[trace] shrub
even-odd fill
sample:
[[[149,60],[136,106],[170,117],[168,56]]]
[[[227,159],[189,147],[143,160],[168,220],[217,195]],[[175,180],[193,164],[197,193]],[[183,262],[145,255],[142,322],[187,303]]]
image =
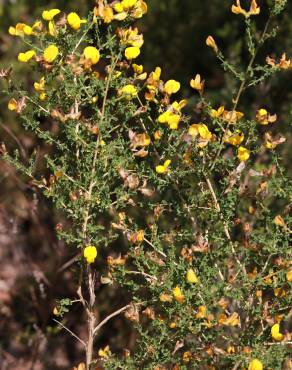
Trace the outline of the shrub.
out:
[[[251,1],[248,9],[242,7],[239,0],[232,7],[232,12],[242,17],[246,31],[244,38],[250,61],[247,67],[233,65],[227,60],[212,36],[206,40],[226,72],[230,74],[238,86],[237,92],[231,92],[229,106],[213,107],[206,97],[204,80],[198,73],[189,81],[197,100],[192,116],[183,113],[188,101],[174,98],[180,89],[180,83],[173,79],[163,82],[160,67],[148,74],[137,61],[144,38],[133,24],[148,11],[144,0],[125,0],[108,3],[100,0],[85,20],[73,12],[63,15],[59,9],[46,10],[42,15],[43,20],[30,25],[20,23],[9,29],[11,35],[20,37],[31,48],[19,54],[18,60],[39,72],[39,80],[26,90],[11,79],[10,70],[3,70],[1,76],[8,81],[9,109],[18,113],[25,128],[49,145],[45,160],[49,174],[36,179],[34,172],[36,158],[33,152],[28,163],[24,162],[19,154],[11,155],[2,145],[2,156],[24,173],[54,204],[71,222],[56,227],[59,237],[76,250],[75,263],[78,271],[75,300],[65,298],[58,301],[54,311],[56,322],[81,342],[86,353],[86,370],[99,364],[106,369],[235,369],[239,367],[281,369],[287,361],[291,335],[289,331],[289,289],[292,279],[290,262],[289,237],[291,233],[291,183],[277,153],[277,146],[285,142],[285,138],[276,132],[279,119],[276,114],[255,102],[256,108],[240,112],[240,100],[246,89],[255,87],[279,71],[292,69],[292,61],[283,54],[280,60],[268,56],[264,64],[256,64],[259,48],[277,34],[276,17],[285,9],[286,0],[269,2],[269,15],[263,31],[257,31],[253,20],[261,10],[255,0]],[[108,346],[97,351],[93,341],[111,318],[123,313],[136,330],[137,338],[134,351],[125,350],[124,355],[113,354]],[[129,295],[129,302],[98,321],[96,294],[98,283],[105,286],[118,285]],[[87,339],[80,338],[60,321],[73,304],[83,305],[88,331]]]

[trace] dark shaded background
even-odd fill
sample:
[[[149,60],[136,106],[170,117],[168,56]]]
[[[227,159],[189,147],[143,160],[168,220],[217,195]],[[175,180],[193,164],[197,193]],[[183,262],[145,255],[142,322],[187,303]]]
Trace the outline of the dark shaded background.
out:
[[[0,369],[69,369],[82,360],[82,351],[74,339],[64,331],[61,335],[54,322],[52,312],[56,299],[66,297],[75,298],[74,272],[64,265],[75,254],[56,239],[55,226],[58,222],[63,222],[61,215],[56,214],[49,203],[21,176],[7,164],[0,160]],[[149,12],[139,25],[143,30],[145,41],[142,58],[146,70],[150,71],[157,66],[162,66],[162,79],[174,78],[182,82],[182,96],[190,98],[191,108],[198,102],[189,87],[189,80],[198,72],[206,79],[207,97],[214,106],[225,104],[230,109],[230,97],[237,84],[232,78],[226,77],[218,63],[212,50],[205,45],[207,35],[213,35],[220,47],[233,63],[248,63],[248,54],[242,40],[244,25],[242,17],[233,15],[230,10],[232,1],[212,0],[148,0]],[[93,6],[93,1],[73,1],[0,0],[0,48],[1,68],[13,66],[16,77],[28,84],[33,84],[34,75],[28,72],[28,67],[16,61],[18,52],[24,50],[21,41],[8,35],[8,27],[19,22],[31,23],[40,16],[42,10],[56,7],[67,11],[76,11],[83,15]],[[292,85],[292,70],[280,74],[253,90],[247,91],[238,107],[249,117],[253,116],[256,109],[263,106],[278,114],[280,130],[291,142]],[[4,141],[9,151],[17,148],[27,153],[36,147],[40,159],[45,149],[43,144],[22,129],[15,115],[6,109],[8,98],[1,96],[0,123],[0,142]],[[271,40],[259,55],[258,62],[263,63],[267,55],[279,57],[284,51],[292,58],[292,2],[288,1],[287,11],[280,17],[277,41]],[[106,343],[115,351],[120,351],[125,347],[132,348],[136,337],[124,319],[119,317],[106,327],[100,338],[96,348]],[[98,298],[101,314],[111,311],[125,300],[116,287],[99,289]],[[66,320],[67,325],[82,336],[84,326],[78,305],[74,305]],[[266,17],[266,1],[259,1],[262,11],[260,16],[254,18],[259,30],[263,28]],[[283,164],[290,169],[291,155],[286,144],[282,149]],[[36,171],[42,171],[41,160]]]

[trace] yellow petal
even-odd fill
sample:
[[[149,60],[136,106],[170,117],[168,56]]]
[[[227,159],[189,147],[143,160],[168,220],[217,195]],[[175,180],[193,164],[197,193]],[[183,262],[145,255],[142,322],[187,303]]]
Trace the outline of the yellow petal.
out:
[[[92,64],[97,64],[100,59],[100,54],[98,49],[92,46],[89,46],[84,49],[83,54],[86,59],[90,60]]]
[[[173,94],[179,91],[180,87],[180,83],[178,81],[172,80],[170,80],[166,82],[164,87],[164,91],[169,95]]]
[[[17,101],[13,98],[14,99],[10,99],[8,103],[8,108],[10,111],[14,111],[17,110],[18,105]]]
[[[198,283],[198,278],[194,270],[192,269],[188,269],[186,276],[186,281],[189,283],[194,284]]]
[[[238,153],[237,156],[240,161],[247,161],[249,159],[250,155],[250,151],[244,147],[240,146],[238,149]]]
[[[59,50],[57,46],[52,44],[53,45],[49,45],[44,51],[43,56],[45,61],[49,63],[51,63],[55,60],[59,53]]]
[[[43,11],[42,16],[43,19],[47,21],[49,21],[53,20],[53,19],[56,15],[60,13],[60,10],[58,9],[50,9],[52,10],[47,10]]]
[[[248,370],[263,370],[263,366],[261,361],[257,359],[253,359],[249,364]]]
[[[125,49],[125,55],[126,59],[131,60],[137,58],[140,54],[140,49],[138,47],[132,46],[134,47],[129,47]]]

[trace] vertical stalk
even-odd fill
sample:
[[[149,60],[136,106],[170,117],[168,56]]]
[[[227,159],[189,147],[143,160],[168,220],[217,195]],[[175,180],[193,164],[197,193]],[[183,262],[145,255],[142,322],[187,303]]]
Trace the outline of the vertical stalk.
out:
[[[94,290],[95,284],[95,278],[93,274],[92,269],[89,264],[87,267],[87,280],[89,295],[89,301],[87,304],[83,299],[81,286],[82,284],[82,270],[80,275],[81,279],[78,291],[78,294],[85,308],[87,316],[88,333],[88,337],[86,345],[86,370],[90,370],[90,366],[92,362],[93,358],[93,349],[95,333],[94,329],[95,327],[95,316],[94,312],[95,296]],[[85,239],[87,235],[88,223],[91,217],[90,213],[92,205],[91,203],[92,195],[95,185],[96,185],[95,180],[96,166],[98,155],[99,148],[100,144],[100,134],[96,141],[91,170],[90,178],[90,182],[87,194],[87,205],[84,211],[84,217],[82,230],[83,238]],[[118,53],[118,56],[112,61],[111,68],[106,84],[105,88],[99,125],[101,125],[105,117],[105,112],[108,95],[110,84],[115,67],[120,56]]]
[[[92,271],[90,264],[88,267],[88,281],[89,297],[89,301],[87,314],[88,326],[88,337],[86,349],[86,370],[90,370],[90,366],[92,362],[93,356],[93,346],[94,338],[95,318],[94,309],[95,297],[94,288],[95,284],[95,280]]]

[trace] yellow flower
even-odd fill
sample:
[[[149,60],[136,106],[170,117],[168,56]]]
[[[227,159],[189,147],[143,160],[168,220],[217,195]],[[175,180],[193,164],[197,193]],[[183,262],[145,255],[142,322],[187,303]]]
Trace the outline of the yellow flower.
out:
[[[286,273],[286,278],[288,282],[292,282],[292,269],[290,270]]]
[[[138,47],[132,46],[133,47],[129,47],[125,49],[125,55],[126,59],[131,60],[137,58],[140,54],[140,49]]]
[[[56,27],[55,29],[54,23],[53,21],[49,21],[48,27],[48,31],[51,36],[55,37],[57,34]]]
[[[172,107],[178,112],[181,112],[181,108],[182,110],[188,103],[189,102],[185,99],[182,100],[178,102],[176,101],[172,103]]]
[[[135,73],[139,74],[143,73],[143,65],[132,64],[132,67]]]
[[[177,326],[178,325],[174,322],[171,322],[169,325],[169,326],[171,329],[175,329]]]
[[[194,284],[198,283],[198,278],[194,270],[192,269],[188,269],[186,276],[186,281],[189,283]]]
[[[39,98],[42,102],[43,101],[47,98],[47,96],[45,92],[41,92],[39,96]]]
[[[24,53],[19,53],[18,56],[18,61],[25,63],[27,62],[35,56],[35,51],[31,50],[28,51]]]
[[[189,351],[185,351],[183,354],[183,362],[188,363],[189,363],[192,357],[192,353]]]
[[[193,78],[190,82],[190,86],[194,89],[200,92],[203,91],[204,85],[204,81],[201,81],[201,77],[200,74],[197,74],[194,79]]]
[[[135,47],[140,48],[141,48],[144,42],[142,33],[140,35],[137,27],[135,28],[130,27],[127,29],[118,29],[118,31],[117,33],[121,41],[120,41],[122,45],[126,45]]]
[[[173,295],[174,297],[177,302],[182,303],[184,302],[185,297],[181,290],[179,286],[176,286],[173,290]]]
[[[81,26],[82,23],[86,23],[86,20],[81,20],[79,16],[76,12],[70,12],[67,17],[67,21],[70,27],[75,30],[79,30]]]
[[[165,84],[164,89],[165,93],[169,95],[173,94],[179,91],[180,89],[180,83],[174,80],[168,80]]]
[[[49,63],[51,63],[55,60],[59,53],[59,50],[57,46],[53,44],[51,45],[49,45],[44,51],[43,56],[45,61]]]
[[[87,245],[89,246],[86,246],[83,252],[83,255],[86,260],[88,264],[90,264],[94,262],[97,256],[97,250],[95,246]]]
[[[25,25],[23,29],[24,34],[28,36],[32,35],[33,33],[33,28],[31,26],[27,25]]]
[[[123,5],[119,2],[117,3],[115,3],[113,7],[116,12],[119,13],[123,12],[124,10]]]
[[[42,16],[43,19],[47,21],[52,21],[54,17],[60,13],[60,10],[58,9],[50,9],[52,10],[47,10],[43,11]]]
[[[240,146],[238,149],[237,156],[240,161],[247,161],[249,159],[250,155],[250,151],[244,147]]]
[[[155,131],[154,135],[154,139],[157,141],[160,140],[162,135],[161,136],[161,132],[162,131],[159,130]]]
[[[142,0],[137,0],[137,1],[131,13],[131,16],[135,18],[140,18],[145,14],[146,14],[148,9],[147,8],[147,4]]]
[[[277,323],[273,325],[271,329],[271,334],[272,338],[276,341],[282,341],[284,337],[282,333],[280,333],[280,327],[279,323]]]
[[[53,312],[53,313],[55,316],[59,316],[60,313],[57,307],[54,307]]]
[[[15,36],[24,36],[24,29],[26,25],[27,24],[21,23],[17,23],[15,27],[11,26],[10,26],[8,31],[10,35]]]
[[[102,17],[105,23],[109,24],[114,18],[114,16],[113,11],[111,7],[105,7],[104,9],[103,16],[104,17]]]
[[[202,319],[206,317],[206,314],[207,310],[206,306],[201,305],[201,306],[198,307],[198,311],[195,316],[198,319]]]
[[[238,325],[239,325],[240,322],[238,313],[234,312],[231,316],[227,317],[222,320],[222,324],[227,325],[225,326],[230,326],[234,327]]]
[[[209,140],[213,139],[212,138],[212,134],[209,130],[207,126],[204,124],[199,124],[198,128],[199,134],[200,135],[202,139]]]
[[[257,359],[253,359],[249,364],[248,370],[263,370],[263,366],[261,361]]]
[[[152,77],[155,81],[159,81],[160,79],[161,73],[161,69],[160,67],[156,67],[154,71],[153,73],[152,71]]]
[[[188,134],[194,137],[198,136],[199,135],[202,139],[210,141],[212,138],[212,133],[211,133],[206,125],[202,123],[198,124],[193,124],[189,127]]]
[[[168,110],[160,115],[158,118],[158,122],[160,123],[164,123],[168,124],[170,129],[177,129],[178,127],[179,122],[181,118],[182,117],[178,114],[173,113],[172,111]]]
[[[127,85],[126,85],[122,88],[119,90],[118,94],[121,95],[125,96],[128,99],[130,99],[138,95],[137,88],[133,85],[129,84]]]
[[[166,160],[163,165],[160,165],[156,166],[156,168],[155,169],[158,174],[163,174],[167,172],[168,170],[168,168],[171,163],[171,161],[170,160]]]
[[[269,123],[273,123],[277,120],[277,116],[276,114],[272,115],[265,109],[260,109],[257,111],[256,118],[259,124],[264,125],[268,125]]]
[[[216,109],[212,109],[210,113],[211,117],[215,118],[219,118],[224,112],[225,108],[224,106],[220,106],[216,111]]]
[[[121,5],[124,11],[125,10],[129,10],[129,9],[134,7],[137,2],[137,0],[122,0]]]
[[[237,130],[235,133],[231,134],[228,133],[225,139],[224,138],[225,143],[232,144],[230,145],[236,146],[241,144],[244,139],[244,135],[241,131]]]
[[[98,355],[99,357],[107,359],[111,354],[111,352],[108,345],[107,346],[102,349],[102,348],[98,350]]]
[[[44,89],[45,81],[45,77],[42,77],[39,82],[35,82],[34,85],[35,90],[39,92],[43,91]]]
[[[97,64],[100,58],[100,54],[98,49],[92,46],[89,46],[84,49],[83,54],[86,59],[90,60],[92,64]]]
[[[258,15],[260,12],[260,7],[257,6],[256,0],[252,0],[251,3],[250,9],[248,12],[241,7],[240,0],[236,0],[236,5],[232,5],[231,11],[235,14],[241,14],[245,16],[247,18],[251,16],[252,15]]]
[[[18,105],[17,101],[13,98],[14,99],[10,99],[8,103],[8,108],[10,111],[14,111],[17,110],[18,106]]]
[[[258,15],[260,12],[260,7],[257,5],[256,0],[252,0],[251,2],[251,6],[249,12],[250,15]]]
[[[165,293],[161,293],[159,297],[159,300],[162,302],[172,302],[173,298],[172,295]]]
[[[218,52],[218,48],[216,43],[213,37],[209,35],[206,40],[206,45],[212,48],[216,53]]]

